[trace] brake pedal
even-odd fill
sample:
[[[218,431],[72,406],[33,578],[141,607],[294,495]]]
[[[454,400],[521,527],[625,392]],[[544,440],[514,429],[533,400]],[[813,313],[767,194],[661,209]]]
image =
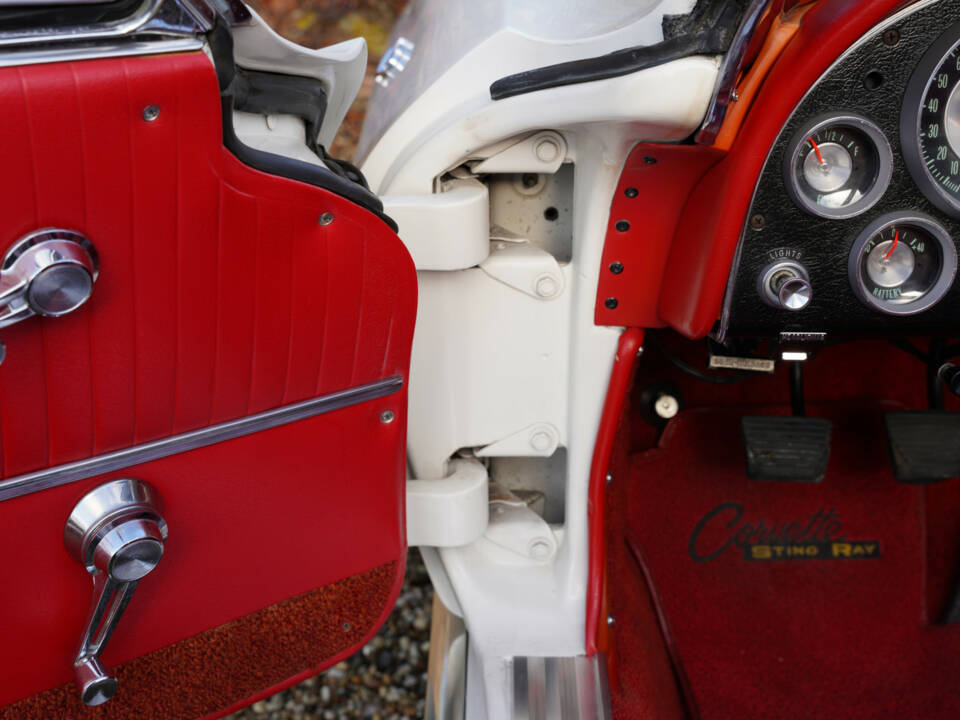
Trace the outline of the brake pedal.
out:
[[[793,416],[746,416],[741,419],[741,424],[747,463],[747,476],[752,479],[766,481],[815,483],[823,479],[830,453],[832,423],[827,419]]]
[[[884,418],[891,461],[895,478],[900,482],[917,485],[937,482],[960,476],[960,413],[940,410],[889,412]]]

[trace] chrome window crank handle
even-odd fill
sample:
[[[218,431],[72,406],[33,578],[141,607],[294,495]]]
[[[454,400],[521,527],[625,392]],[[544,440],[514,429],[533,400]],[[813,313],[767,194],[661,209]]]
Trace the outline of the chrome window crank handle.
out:
[[[76,231],[56,228],[45,228],[31,233],[18,240],[6,253],[0,266],[0,329],[36,314],[49,317],[58,317],[74,311],[89,299],[99,272],[99,259],[94,246],[81,234]]]
[[[160,512],[158,495],[152,486],[137,479],[120,479],[104,484],[87,494],[75,507],[66,524],[63,537],[68,550],[86,569],[93,578],[93,599],[74,662],[75,678],[83,703],[92,706],[99,705],[110,699],[117,691],[118,683],[110,670],[101,664],[99,657],[116,627],[140,580],[152,571],[162,558],[168,528]]]

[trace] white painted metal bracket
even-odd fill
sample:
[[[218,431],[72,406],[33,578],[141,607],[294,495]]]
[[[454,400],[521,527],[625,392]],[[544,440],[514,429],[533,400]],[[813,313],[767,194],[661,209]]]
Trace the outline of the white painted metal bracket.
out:
[[[522,457],[539,456],[544,457],[552,455],[556,450],[560,441],[560,435],[556,427],[549,423],[536,423],[475,451],[477,457]]]
[[[567,148],[565,140],[559,133],[552,131],[542,131],[528,136],[498,152],[472,167],[473,174],[496,173],[542,173],[551,174],[556,172],[566,157]]]
[[[559,264],[553,255],[538,247],[526,242],[505,242],[496,243],[492,252],[480,264],[480,268],[491,277],[505,284],[540,300],[552,300],[563,294],[564,278]]]
[[[448,185],[449,189],[437,194],[382,197],[385,213],[397,221],[399,228],[399,235],[413,258],[417,270],[458,270],[474,267],[483,261],[490,253],[489,232],[489,198],[487,186],[475,180],[458,180]]]
[[[498,485],[491,485],[489,512],[489,523],[484,535],[485,539],[524,558],[545,563],[552,560],[557,550],[557,541],[550,527],[543,518],[532,510],[525,501],[514,495],[509,490]]]
[[[442,479],[418,480],[408,480],[406,494],[407,541],[409,546],[455,547],[469,544],[482,536],[488,526],[488,474],[486,469],[477,459],[453,459],[449,464],[452,474]]]

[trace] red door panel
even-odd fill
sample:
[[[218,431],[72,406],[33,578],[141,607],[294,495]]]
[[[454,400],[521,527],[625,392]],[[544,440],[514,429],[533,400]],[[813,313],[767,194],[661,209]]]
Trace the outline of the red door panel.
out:
[[[0,486],[18,476],[393,377],[406,378],[416,305],[415,271],[403,244],[381,219],[326,190],[249,169],[222,147],[219,94],[213,67],[204,53],[0,68],[0,251],[31,230],[51,226],[78,230],[98,248],[101,268],[90,302],[64,318],[34,318],[0,331],[7,352],[0,371]],[[401,391],[248,436],[0,502],[0,552],[10,571],[0,597],[0,625],[4,638],[0,699],[0,717],[193,718],[215,713],[331,663],[372,634],[392,606],[404,567],[403,495],[406,393]],[[72,661],[92,594],[90,577],[63,547],[63,526],[74,504],[89,490],[115,477],[138,477],[158,488],[170,532],[163,561],[140,585],[103,657],[121,680],[117,697],[96,709],[83,708],[72,685]],[[153,104],[161,110],[155,121],[144,120],[143,110]],[[333,213],[332,224],[317,223],[322,213]]]
[[[329,650],[340,652],[358,644],[376,625],[402,572],[402,521],[394,476],[403,463],[402,424],[379,421],[382,411],[398,407],[404,398],[398,394],[253,435],[0,503],[0,553],[17,563],[16,581],[3,591],[4,645],[10,653],[0,680],[0,704],[6,704],[56,685],[66,686],[55,694],[76,717],[147,718],[159,703],[165,718],[194,718],[217,710],[204,704],[204,697],[230,692],[218,689],[221,675],[245,675],[244,658],[219,658],[215,668],[196,661],[192,654],[217,648],[168,649],[169,660],[158,665],[167,682],[159,688],[136,676],[138,658],[290,598],[349,577],[363,588],[355,595],[338,599],[303,625],[290,624],[287,617],[270,632],[277,646],[255,660],[264,684],[231,694],[231,703],[285,680],[290,675],[270,673],[306,653],[294,674],[318,668]],[[116,696],[100,708],[84,709],[73,685],[72,659],[92,594],[89,576],[64,550],[62,535],[65,519],[76,502],[89,490],[111,478],[132,476],[148,481],[161,492],[170,535],[162,562],[140,585],[103,657],[118,672],[120,687]],[[48,694],[5,709],[0,717],[21,718],[50,699]],[[319,624],[329,648],[308,646],[318,630],[311,625]],[[200,698],[177,699],[195,689],[198,677],[205,677]],[[366,445],[361,452],[350,436],[363,431]],[[199,707],[200,714],[171,712],[182,707]],[[230,642],[250,642],[239,636]]]

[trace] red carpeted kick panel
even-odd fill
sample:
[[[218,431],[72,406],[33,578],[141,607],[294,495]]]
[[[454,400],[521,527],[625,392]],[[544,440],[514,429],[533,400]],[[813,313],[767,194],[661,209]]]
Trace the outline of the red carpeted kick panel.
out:
[[[175,644],[124,663],[116,668],[120,689],[114,700],[94,708],[84,707],[72,682],[0,709],[0,720],[191,720],[215,713],[300,673],[320,671],[347,650],[356,647],[374,628],[391,593],[399,564],[391,563],[271,606]]]
[[[809,414],[833,420],[833,453],[822,484],[765,483],[746,479],[737,409],[692,409],[672,420],[657,447],[634,457],[627,477],[615,493],[628,520],[619,546],[611,551],[611,587],[643,579],[636,558],[645,558],[652,592],[662,612],[661,632],[672,654],[678,685],[688,684],[693,706],[688,713],[703,718],[960,718],[960,627],[935,625],[929,608],[941,607],[952,586],[952,570],[941,558],[955,558],[960,536],[956,531],[957,479],[931,490],[896,483],[890,472],[880,406],[812,406]],[[618,640],[620,666],[648,660],[641,655],[624,656],[631,646]],[[618,717],[644,717],[627,709]],[[780,407],[750,414],[785,412]]]

